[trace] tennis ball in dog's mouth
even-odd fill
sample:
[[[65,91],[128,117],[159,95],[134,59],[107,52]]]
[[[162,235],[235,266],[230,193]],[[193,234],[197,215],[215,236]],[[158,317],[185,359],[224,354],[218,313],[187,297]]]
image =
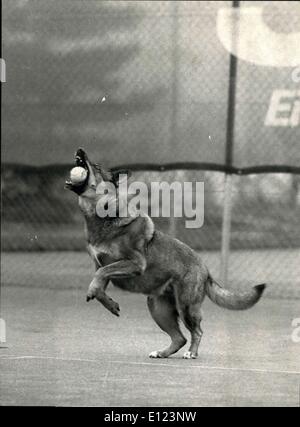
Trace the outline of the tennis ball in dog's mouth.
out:
[[[87,173],[86,169],[83,168],[78,166],[79,167],[74,167],[70,172],[70,177],[71,181],[74,185],[78,185],[83,183],[86,179],[87,177]]]

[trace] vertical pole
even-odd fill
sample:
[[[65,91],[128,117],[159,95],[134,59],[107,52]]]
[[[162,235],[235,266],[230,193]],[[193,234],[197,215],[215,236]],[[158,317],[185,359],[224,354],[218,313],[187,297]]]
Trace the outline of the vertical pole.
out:
[[[1,76],[0,93],[0,97],[1,107],[2,105],[2,83],[6,82],[6,75],[5,60],[1,59]],[[0,318],[0,340],[0,344],[6,342],[6,335],[5,322],[4,320]],[[1,287],[2,285],[0,280],[0,316],[1,318],[1,301],[2,303],[1,294]],[[0,58],[3,58],[2,57],[2,43],[0,43]],[[2,18],[2,1],[0,4],[0,14]],[[2,26],[1,28],[1,41],[2,39]],[[1,153],[0,156],[1,158]]]
[[[221,280],[225,287],[228,281],[228,270],[230,247],[231,220],[232,205],[231,201],[232,185],[232,174],[226,174],[225,177],[224,200],[223,216],[222,229],[221,256]]]
[[[1,319],[0,317],[0,345],[6,343],[6,325],[4,319]]]
[[[177,149],[177,135],[178,129],[177,125],[178,115],[178,12],[179,2],[175,1],[169,3],[171,4],[173,18],[172,23],[172,76],[171,109],[170,134],[170,153],[176,147]],[[169,225],[169,234],[174,237],[176,237],[176,220],[174,216],[174,210],[171,209]],[[170,197],[170,206],[174,208],[174,196],[172,191]]]
[[[228,277],[228,269],[230,246],[231,220],[232,202],[231,196],[232,192],[232,176],[230,172],[227,172],[225,176],[224,202],[222,232],[221,255],[221,279],[225,286],[227,285]],[[235,122],[236,83],[237,73],[237,57],[230,53],[229,74],[228,103],[227,120],[226,145],[225,162],[226,166],[231,167],[233,163],[234,130]],[[234,25],[232,29],[232,44],[236,43],[238,35],[237,30],[236,21],[234,21]],[[233,1],[232,6],[234,9],[239,7],[240,3],[239,1]]]

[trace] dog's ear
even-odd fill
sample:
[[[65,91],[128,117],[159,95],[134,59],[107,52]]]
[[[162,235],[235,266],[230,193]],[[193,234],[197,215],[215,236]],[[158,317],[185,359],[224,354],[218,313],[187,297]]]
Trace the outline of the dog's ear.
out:
[[[132,174],[131,171],[130,171],[126,169],[119,169],[117,170],[111,171],[112,176],[112,180],[115,185],[118,186],[121,181],[124,180],[124,175],[126,175],[128,180]]]

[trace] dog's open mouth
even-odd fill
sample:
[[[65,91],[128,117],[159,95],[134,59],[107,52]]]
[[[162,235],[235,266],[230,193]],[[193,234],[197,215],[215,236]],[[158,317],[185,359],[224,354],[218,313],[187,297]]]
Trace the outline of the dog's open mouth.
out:
[[[89,178],[89,169],[87,163],[86,155],[83,149],[80,148],[76,151],[75,156],[75,162],[74,162],[76,167],[80,167],[84,168],[87,172],[87,176],[85,180],[81,183],[76,185],[74,185],[70,179],[66,180],[65,184],[65,188],[69,189],[76,192],[76,193],[80,193],[83,192],[84,188],[85,188]]]
[[[76,166],[85,168],[88,172],[88,168],[86,160],[86,155],[84,151],[80,148],[76,151],[75,156],[75,164]]]

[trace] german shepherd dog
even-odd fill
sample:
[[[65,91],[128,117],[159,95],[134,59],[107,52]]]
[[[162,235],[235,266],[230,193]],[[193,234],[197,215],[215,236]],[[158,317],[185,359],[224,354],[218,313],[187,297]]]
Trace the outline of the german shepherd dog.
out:
[[[234,293],[221,287],[212,277],[198,254],[184,243],[155,229],[153,222],[146,214],[129,216],[125,219],[119,216],[103,218],[97,215],[96,204],[101,196],[95,191],[99,183],[106,181],[113,183],[117,189],[118,174],[104,169],[99,165],[92,163],[83,149],[78,149],[75,155],[75,165],[85,168],[87,176],[82,184],[76,186],[67,180],[66,187],[78,195],[80,208],[84,216],[88,251],[95,263],[96,273],[87,291],[87,302],[95,298],[114,315],[119,316],[119,305],[106,294],[106,289],[110,280],[116,286],[122,289],[147,295],[149,310],[157,325],[171,337],[171,344],[166,349],[151,352],[149,358],[166,358],[175,353],[188,342],[179,328],[179,319],[181,319],[191,335],[191,345],[182,357],[189,359],[197,357],[199,344],[203,333],[200,325],[202,320],[201,305],[206,295],[218,306],[233,310],[243,310],[252,307],[260,298],[265,288],[264,284],[258,285],[243,293]]]

